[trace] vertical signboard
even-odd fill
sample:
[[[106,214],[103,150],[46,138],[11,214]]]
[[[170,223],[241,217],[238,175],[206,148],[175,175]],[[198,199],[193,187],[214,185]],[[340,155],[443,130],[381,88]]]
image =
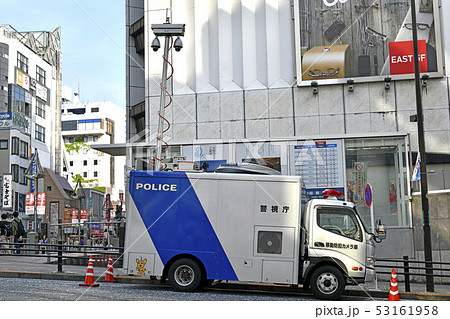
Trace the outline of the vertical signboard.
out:
[[[25,90],[29,90],[30,86],[30,80],[28,75],[22,73],[21,71],[17,70],[17,85],[18,85],[25,89]]]
[[[30,173],[32,175],[36,175],[37,169],[37,164],[35,160],[33,160],[32,164],[31,162]],[[30,182],[30,193],[33,193],[34,195],[34,187],[35,183],[33,179],[31,179]],[[33,158],[34,154],[33,152],[31,155],[31,158]]]
[[[78,209],[72,209],[72,223],[78,223]]]
[[[4,175],[3,176],[3,181],[2,185],[3,187],[2,206],[4,210],[12,210],[12,203],[13,199],[12,196],[13,192],[12,187],[12,175],[10,174],[6,174]]]
[[[87,210],[85,209],[81,209],[81,216],[80,220],[81,222],[86,221],[87,221]]]
[[[50,223],[53,224],[54,224],[58,223],[59,203],[60,202],[50,202]],[[55,226],[51,225],[50,228],[50,238],[57,238],[58,236],[58,226]]]

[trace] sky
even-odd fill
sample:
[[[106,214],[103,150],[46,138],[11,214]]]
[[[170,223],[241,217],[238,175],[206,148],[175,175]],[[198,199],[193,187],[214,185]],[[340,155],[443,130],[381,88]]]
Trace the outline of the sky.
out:
[[[89,102],[110,101],[124,108],[125,104],[125,0],[0,0],[0,24],[9,24],[18,31],[52,31],[61,26],[62,66],[62,73],[63,85],[70,87],[73,92],[77,92],[80,83],[80,101]]]

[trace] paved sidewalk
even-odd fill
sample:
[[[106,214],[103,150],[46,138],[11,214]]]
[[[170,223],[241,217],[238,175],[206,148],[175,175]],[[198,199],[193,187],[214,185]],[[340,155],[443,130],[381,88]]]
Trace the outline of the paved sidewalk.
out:
[[[57,273],[57,264],[48,264],[46,257],[23,257],[15,255],[9,256],[0,256],[0,277],[6,277],[38,279],[48,279],[71,280],[84,282],[86,271],[86,266],[63,265],[63,273]],[[411,293],[404,292],[404,283],[399,282],[400,299],[413,300],[450,301],[450,285],[435,285],[435,292],[426,292],[426,284],[411,284]],[[390,282],[378,282],[377,284],[371,283],[359,286],[348,286],[345,295],[364,296],[368,295],[379,298],[388,298],[390,286]],[[115,279],[119,282],[126,283],[142,283],[155,284],[160,282],[157,280],[152,280],[148,278],[129,276],[125,274],[121,268],[114,268]],[[97,267],[94,262],[94,277],[103,279],[106,267]],[[275,289],[279,291],[292,291],[291,287],[277,285]],[[225,286],[239,285],[239,288],[243,288],[247,285],[237,284],[228,284]]]

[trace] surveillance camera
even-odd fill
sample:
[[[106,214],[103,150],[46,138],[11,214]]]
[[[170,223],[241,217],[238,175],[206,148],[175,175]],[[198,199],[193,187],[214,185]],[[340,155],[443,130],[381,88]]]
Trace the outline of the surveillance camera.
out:
[[[183,45],[181,40],[178,36],[174,43],[174,47],[177,52],[178,52],[182,49]]]
[[[151,46],[154,52],[158,51],[158,50],[160,47],[160,43],[158,38],[156,37],[152,42]]]

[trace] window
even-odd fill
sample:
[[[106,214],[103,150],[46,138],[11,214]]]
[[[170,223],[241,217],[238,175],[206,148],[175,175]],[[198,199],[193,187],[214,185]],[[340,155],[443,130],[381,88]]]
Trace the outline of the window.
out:
[[[18,180],[20,184],[25,185],[27,184],[27,181],[25,177],[26,170],[27,169],[23,167],[19,167],[19,176]]]
[[[18,69],[19,69],[25,73],[28,73],[28,58],[19,52],[18,51],[17,58],[17,65]]]
[[[107,125],[106,133],[107,131],[107,133],[112,135],[113,133],[114,135],[114,121],[110,119],[106,119]]]
[[[389,138],[351,139],[345,140],[345,161],[347,165],[346,174],[348,200],[354,202],[359,215],[367,224],[371,224],[370,209],[365,203],[365,185],[369,182],[377,194],[376,201],[376,216],[386,225],[390,227],[410,227],[412,223],[409,207],[408,188],[409,190],[408,177],[406,171],[408,154],[406,152],[407,147],[404,137]]]
[[[37,82],[38,82],[44,86],[46,85],[46,71],[38,66],[36,66],[36,78]]]
[[[94,160],[94,165],[98,165],[98,160]]]
[[[62,131],[77,130],[77,121],[75,120],[71,120],[73,121],[62,121],[62,125],[61,129]]]
[[[0,149],[8,149],[8,140],[0,140]]]
[[[322,207],[317,210],[317,223],[319,227],[328,231],[332,233],[352,239],[362,241],[362,231],[360,227],[359,228],[359,223],[353,211],[349,209],[342,209],[336,208]]]
[[[20,141],[18,137],[12,137],[12,141],[11,146],[12,144],[11,151],[11,155],[19,155],[20,143]]]
[[[26,195],[24,194],[16,193],[16,195],[18,194],[18,208],[19,212],[25,212],[25,209]]]
[[[10,85],[8,91],[8,97],[9,103],[8,108],[8,112],[16,112],[21,113],[27,116],[31,116],[31,105],[30,98],[26,99],[26,95],[30,96],[24,89],[18,86],[14,85]]]
[[[99,139],[99,137],[97,136],[93,136],[93,142],[97,142]]]
[[[72,161],[70,161],[69,164],[71,166],[73,166],[74,162]]]
[[[19,165],[15,164],[12,164],[11,167],[12,179],[14,182],[18,182],[19,180]]]
[[[37,124],[35,124],[35,139],[41,141],[41,142],[45,142],[45,128]]]
[[[88,177],[88,173],[87,172],[83,172],[83,177],[86,178]]]
[[[48,191],[46,192],[51,192],[52,190],[52,186],[47,186],[46,190]]]
[[[98,177],[98,172],[96,171],[94,171],[93,174],[94,177]]]
[[[28,159],[28,143],[21,141],[20,140],[19,155],[19,156],[23,158]]]
[[[84,166],[87,166],[87,160],[84,160],[83,163]]]
[[[45,103],[44,103],[38,99],[36,99],[36,115],[40,116],[41,118],[45,118]]]
[[[93,108],[91,108],[91,112],[94,113],[99,112],[99,108],[97,107]]]

